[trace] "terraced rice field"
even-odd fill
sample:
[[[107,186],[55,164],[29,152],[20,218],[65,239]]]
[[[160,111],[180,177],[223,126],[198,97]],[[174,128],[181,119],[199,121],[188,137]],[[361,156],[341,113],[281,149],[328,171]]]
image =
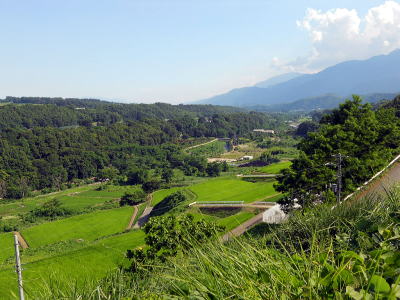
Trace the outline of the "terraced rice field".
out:
[[[71,249],[67,248],[56,252],[38,252],[33,257],[29,257],[32,262],[24,263],[24,288],[28,297],[32,291],[36,291],[44,286],[44,281],[50,279],[57,282],[55,286],[60,287],[60,284],[68,282],[81,286],[85,284],[86,280],[94,281],[102,278],[111,270],[116,268],[123,259],[127,249],[133,249],[144,244],[144,233],[141,231],[132,231],[130,232],[98,240],[82,247],[77,249]],[[5,266],[0,265],[0,299],[16,299],[11,296],[11,292],[17,295],[16,275],[12,264]],[[22,252],[22,262],[26,261]]]
[[[187,188],[197,195],[195,201],[243,201],[247,203],[258,201],[274,201],[279,194],[273,187],[274,182],[258,182],[254,183],[245,181],[234,177],[223,177],[219,178],[213,179],[185,188]],[[152,203],[155,205],[167,196],[183,188],[170,188],[172,189],[161,190],[154,193]]]
[[[258,168],[258,170],[264,173],[271,174],[279,174],[281,170],[289,167],[292,163],[289,161],[284,161]]]
[[[63,241],[74,239],[81,239],[91,241],[101,237],[121,232],[126,228],[132,214],[132,207],[122,207],[122,208],[100,211],[96,211],[91,213],[75,216],[68,218],[41,224],[20,231],[30,246],[31,247],[37,247]]]

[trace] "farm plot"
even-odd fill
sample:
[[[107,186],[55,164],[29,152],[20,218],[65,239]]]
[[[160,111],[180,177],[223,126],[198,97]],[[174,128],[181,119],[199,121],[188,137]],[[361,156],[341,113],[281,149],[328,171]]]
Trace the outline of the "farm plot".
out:
[[[11,257],[13,257],[14,253],[14,240],[13,235],[10,231],[10,233],[4,233],[0,234],[0,250],[1,248],[0,255],[0,267],[4,262],[5,260]]]
[[[61,197],[56,198],[60,200],[64,207],[77,211],[79,211],[86,208],[98,206],[108,201],[116,201],[122,197],[125,192],[130,191],[137,189],[137,187],[128,187],[110,186],[103,190],[92,189],[84,191],[72,193],[65,195]]]
[[[271,174],[279,174],[281,170],[289,167],[293,163],[289,161],[283,161],[281,162],[275,163],[267,166],[258,168],[258,170],[264,173]]]
[[[126,227],[129,222],[132,212],[132,207],[124,207],[115,209],[99,211],[94,212],[38,225],[22,230],[23,235],[31,247],[37,247],[63,241],[74,239],[80,239],[92,241],[100,237],[122,232]]]
[[[130,232],[106,238],[93,242],[85,248],[71,251],[65,251],[56,255],[45,258],[41,258],[36,261],[24,264],[24,288],[31,299],[39,299],[40,295],[36,294],[38,290],[44,287],[46,281],[50,279],[58,288],[72,283],[82,286],[100,279],[106,275],[109,271],[116,268],[120,262],[122,262],[127,249],[132,249],[144,244],[144,237],[145,235],[143,231],[132,231]],[[17,294],[16,276],[12,266],[5,268],[0,268],[0,299],[14,299],[11,293]]]
[[[187,187],[185,187],[197,195],[195,201],[243,201],[247,203],[266,200],[267,201],[274,201],[279,194],[273,187],[274,182],[257,182],[255,183],[244,181],[234,177],[223,177],[221,178],[211,179],[207,181]],[[167,196],[184,188],[174,188],[157,191],[153,195],[152,205],[157,204]]]
[[[61,201],[62,205],[67,208],[71,209],[75,211],[79,211],[90,207],[94,207],[102,204],[107,201],[119,199],[126,191],[132,191],[138,187],[124,186],[123,187],[117,186],[110,186],[103,190],[96,190],[100,185],[87,185],[81,187],[73,188],[62,191],[51,193],[47,195],[42,195],[35,197],[18,200],[10,202],[0,203],[0,216],[17,216],[20,214],[26,213],[33,209],[38,207],[48,200],[56,198]]]
[[[225,141],[215,140],[215,141],[208,143],[205,144],[200,146],[194,147],[188,151],[192,154],[206,156],[210,157],[211,156],[217,156],[226,152],[226,143]]]
[[[217,224],[225,227],[226,231],[230,231],[251,218],[255,215],[254,213],[247,211],[242,211],[237,214],[221,219],[217,221]]]
[[[206,182],[191,186],[190,188],[197,196],[196,201],[243,201],[247,203],[263,200],[274,195],[278,194],[273,187],[273,182],[261,182],[253,183],[234,178],[218,178]]]
[[[255,215],[255,213],[248,211],[241,211],[233,215],[223,218],[221,218],[207,214],[204,214],[200,212],[192,212],[191,210],[190,214],[194,216],[194,220],[199,220],[203,219],[208,221],[212,221],[219,225],[224,226],[225,228],[225,232],[227,232],[235,228]]]

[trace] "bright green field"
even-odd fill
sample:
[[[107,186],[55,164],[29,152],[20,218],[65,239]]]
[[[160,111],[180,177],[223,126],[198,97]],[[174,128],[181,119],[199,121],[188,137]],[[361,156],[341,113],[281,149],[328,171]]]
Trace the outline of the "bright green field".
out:
[[[281,170],[289,167],[292,163],[289,161],[283,161],[281,162],[280,162],[263,167],[258,168],[261,172],[269,174],[279,174]]]
[[[277,194],[273,187],[274,182],[263,182],[253,183],[234,178],[218,178],[189,187],[197,196],[196,201],[243,201],[249,203],[249,202],[260,201],[272,195]]]
[[[223,226],[226,228],[226,232],[231,230],[233,229],[254,216],[255,216],[255,214],[251,212],[247,211],[242,211],[238,213],[224,218],[220,218],[199,212],[190,212],[191,215],[193,215],[195,220],[199,220],[204,219],[208,221],[213,221],[215,222],[219,225]]]
[[[254,183],[245,181],[234,177],[223,177],[221,178],[211,179],[207,181],[188,187],[191,191],[195,193],[197,197],[196,197],[195,201],[244,201],[248,203],[256,201],[260,201],[268,199],[268,201],[274,201],[274,197],[270,198],[270,197],[278,194],[273,187],[274,182],[258,182]],[[154,193],[152,202],[153,206],[162,200],[167,196],[183,188],[174,188],[161,190]]]
[[[123,207],[116,209],[97,211],[64,219],[38,225],[22,230],[22,234],[26,240],[30,247],[37,247],[71,239],[80,239],[92,241],[100,237],[122,232],[128,224],[133,211],[131,207]]]
[[[242,211],[237,214],[218,220],[217,223],[220,225],[225,226],[227,232],[233,229],[251,218],[255,215],[254,213],[246,211]]]
[[[101,278],[110,270],[116,268],[123,259],[127,249],[132,249],[144,244],[144,233],[141,231],[132,231],[127,233],[122,234],[99,240],[82,249],[61,252],[43,259],[24,264],[24,287],[29,297],[31,291],[36,289],[43,284],[44,280],[48,280],[49,277],[56,278],[60,281],[69,282],[69,284],[84,284],[84,280],[97,280]],[[0,299],[12,299],[11,292],[16,293],[16,276],[13,270],[13,265],[0,268]],[[22,254],[22,262],[25,260]],[[41,297],[33,297],[37,299]]]
[[[0,234],[0,267],[4,261],[4,260],[8,258],[14,254],[14,241],[13,234],[11,233],[4,233]]]
[[[225,152],[225,148],[226,142],[217,140],[213,142],[208,144],[196,147],[189,150],[188,150],[191,154],[207,156],[217,156]]]
[[[48,194],[16,201],[8,203],[0,204],[0,216],[17,216],[18,214],[25,213],[39,206],[50,199],[56,198],[60,200],[64,207],[77,211],[85,209],[85,208],[94,207],[110,200],[117,200],[127,191],[132,191],[138,187],[124,186],[110,186],[105,190],[97,191],[98,185],[86,185],[80,187],[68,189],[63,191]]]

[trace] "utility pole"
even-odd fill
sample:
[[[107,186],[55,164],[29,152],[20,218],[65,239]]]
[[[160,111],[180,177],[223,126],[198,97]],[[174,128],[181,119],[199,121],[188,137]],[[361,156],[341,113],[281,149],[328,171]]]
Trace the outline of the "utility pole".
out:
[[[340,153],[337,154],[333,156],[337,159],[337,202],[340,203],[341,198],[342,180],[342,165],[343,155]]]
[[[17,234],[14,234],[15,255],[16,261],[16,271],[18,275],[18,280],[19,296],[20,300],[24,300],[23,280],[22,279],[22,271],[20,259],[19,244],[18,238]]]

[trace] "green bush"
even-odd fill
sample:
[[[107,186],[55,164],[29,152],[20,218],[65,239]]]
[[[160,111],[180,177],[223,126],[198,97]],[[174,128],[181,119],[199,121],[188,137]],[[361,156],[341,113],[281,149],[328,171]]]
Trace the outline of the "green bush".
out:
[[[142,190],[136,190],[132,192],[126,192],[121,198],[119,202],[120,206],[123,206],[128,205],[133,206],[141,203],[145,201],[146,199],[147,194]]]
[[[151,217],[156,216],[160,216],[173,209],[179,205],[180,204],[186,201],[187,199],[186,195],[181,191],[178,191],[166,197],[160,202],[155,205],[151,213]]]
[[[52,199],[44,203],[39,207],[32,210],[25,216],[25,220],[32,222],[36,220],[38,218],[43,218],[52,220],[57,218],[58,217],[68,216],[72,214],[72,213],[69,209],[62,207],[61,206],[61,202],[57,199]]]

